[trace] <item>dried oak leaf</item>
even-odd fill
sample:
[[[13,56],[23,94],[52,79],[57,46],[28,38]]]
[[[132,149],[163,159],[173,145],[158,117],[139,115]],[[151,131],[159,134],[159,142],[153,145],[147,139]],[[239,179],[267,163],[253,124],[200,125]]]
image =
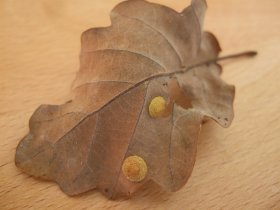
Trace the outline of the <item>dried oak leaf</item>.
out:
[[[16,153],[16,165],[28,174],[57,182],[63,191],[72,196],[96,188],[110,198],[129,195],[134,192],[147,181],[152,180],[167,191],[176,191],[186,183],[193,169],[196,153],[196,143],[202,122],[206,118],[212,118],[224,127],[229,126],[233,118],[233,111],[234,87],[226,84],[220,79],[221,67],[216,63],[204,65],[189,69],[186,73],[176,74],[170,77],[169,73],[188,68],[194,64],[211,59],[217,58],[220,48],[216,38],[210,33],[201,31],[205,12],[207,6],[205,0],[193,0],[190,6],[179,13],[169,8],[142,0],[131,0],[120,3],[111,12],[111,26],[103,28],[91,28],[82,34],[82,44],[80,60],[81,65],[73,86],[73,100],[63,105],[41,105],[30,118],[30,133],[22,139],[18,146]],[[140,157],[146,163],[147,171],[144,178],[136,182],[129,180],[122,171],[123,162],[130,156]],[[163,97],[167,103],[164,117],[152,118],[148,110],[151,100],[158,96]]]

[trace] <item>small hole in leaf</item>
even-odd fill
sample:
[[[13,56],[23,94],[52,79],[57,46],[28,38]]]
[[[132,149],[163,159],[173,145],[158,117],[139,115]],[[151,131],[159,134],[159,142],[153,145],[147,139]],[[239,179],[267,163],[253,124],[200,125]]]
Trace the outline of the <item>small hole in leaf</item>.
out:
[[[228,121],[228,118],[224,118],[225,121]]]

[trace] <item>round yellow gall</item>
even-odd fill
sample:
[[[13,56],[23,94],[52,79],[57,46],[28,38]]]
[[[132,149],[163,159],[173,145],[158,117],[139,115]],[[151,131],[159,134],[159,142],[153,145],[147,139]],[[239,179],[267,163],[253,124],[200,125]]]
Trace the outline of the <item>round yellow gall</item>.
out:
[[[166,109],[166,103],[165,99],[161,96],[156,96],[158,97],[153,98],[151,102],[150,103],[149,108],[149,112],[150,116],[154,118],[163,117],[165,113]]]
[[[122,166],[122,171],[124,175],[129,181],[134,182],[140,182],[146,177],[148,169],[146,163],[141,157],[137,156],[130,156],[125,159]]]

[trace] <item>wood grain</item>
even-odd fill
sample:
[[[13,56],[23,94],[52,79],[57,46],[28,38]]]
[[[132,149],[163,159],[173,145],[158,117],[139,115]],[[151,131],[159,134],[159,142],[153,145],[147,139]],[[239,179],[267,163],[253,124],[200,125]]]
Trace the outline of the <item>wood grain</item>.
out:
[[[280,209],[280,81],[280,1],[272,0],[208,0],[209,9],[206,18],[205,27],[217,35],[226,54],[254,48],[259,51],[258,57],[253,59],[244,59],[223,63],[224,69],[223,78],[228,82],[236,85],[235,118],[230,129],[224,129],[212,122],[205,125],[199,139],[196,165],[188,184],[176,193],[169,194],[162,191],[155,185],[149,184],[139,193],[129,200],[109,201],[96,191],[92,191],[77,197],[67,197],[55,183],[41,181],[22,173],[14,165],[15,149],[19,141],[28,131],[28,121],[33,111],[41,104],[60,104],[68,100],[71,83],[79,67],[80,33],[91,27],[109,25],[109,12],[119,0],[83,0],[79,1],[71,0],[1,0],[0,5],[0,121],[0,209],[172,209]],[[167,5],[179,11],[189,2],[184,0],[152,0]]]

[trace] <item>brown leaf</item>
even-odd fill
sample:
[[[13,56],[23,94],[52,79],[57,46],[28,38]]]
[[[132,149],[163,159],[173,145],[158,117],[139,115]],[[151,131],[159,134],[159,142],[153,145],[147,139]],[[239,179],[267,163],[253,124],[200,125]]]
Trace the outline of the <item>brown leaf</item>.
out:
[[[196,151],[196,142],[204,117],[212,118],[225,127],[229,126],[233,116],[232,106],[234,95],[234,87],[226,84],[220,79],[221,67],[217,64],[201,65],[183,73],[175,73],[200,62],[217,58],[220,48],[216,38],[211,33],[201,32],[206,6],[205,0],[193,0],[191,5],[179,13],[169,8],[141,0],[131,0],[118,4],[111,13],[111,27],[90,29],[82,34],[82,46],[80,60],[80,69],[73,84],[73,99],[64,105],[43,105],[38,108],[30,119],[30,133],[19,143],[16,153],[16,165],[28,174],[57,182],[64,192],[70,195],[76,195],[97,188],[108,197],[129,196],[150,179],[169,191],[176,191],[186,183],[194,166]],[[150,101],[159,96],[163,97],[167,103],[162,117],[153,118],[149,112]],[[129,175],[122,171],[123,162],[130,156],[138,156],[128,161],[126,170]]]

